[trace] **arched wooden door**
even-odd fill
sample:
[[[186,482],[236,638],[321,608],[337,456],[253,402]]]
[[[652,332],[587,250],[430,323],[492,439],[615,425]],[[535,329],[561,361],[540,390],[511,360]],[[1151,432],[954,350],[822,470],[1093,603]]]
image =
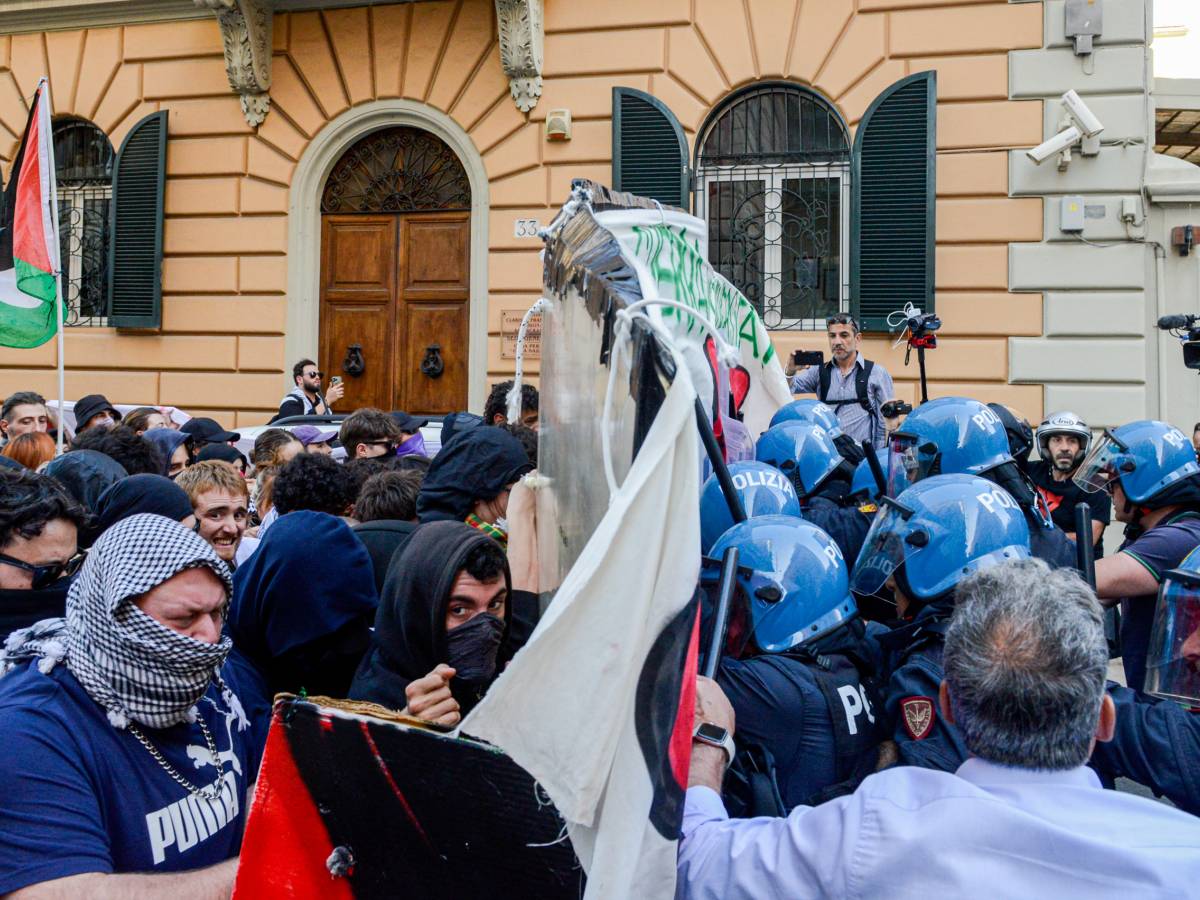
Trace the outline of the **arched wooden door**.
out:
[[[371,133],[352,146],[336,163],[323,190],[320,333],[320,366],[327,375],[341,375],[347,389],[339,406],[343,411],[368,406],[434,415],[464,408],[467,402],[469,331],[470,184],[456,154],[436,136],[416,128],[396,127]]]

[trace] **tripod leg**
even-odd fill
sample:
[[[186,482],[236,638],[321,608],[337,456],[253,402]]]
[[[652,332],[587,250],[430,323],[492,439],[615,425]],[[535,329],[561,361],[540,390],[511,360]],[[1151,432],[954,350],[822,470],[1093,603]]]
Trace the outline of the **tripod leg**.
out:
[[[926,371],[925,360],[925,347],[918,345],[917,350],[920,380],[921,394],[921,404],[928,402]]]

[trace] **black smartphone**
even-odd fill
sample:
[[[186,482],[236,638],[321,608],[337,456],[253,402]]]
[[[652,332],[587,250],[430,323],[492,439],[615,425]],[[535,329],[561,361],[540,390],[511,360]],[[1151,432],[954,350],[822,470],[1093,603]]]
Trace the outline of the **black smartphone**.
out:
[[[796,350],[793,355],[793,361],[796,366],[821,366],[824,362],[824,351],[812,351]]]

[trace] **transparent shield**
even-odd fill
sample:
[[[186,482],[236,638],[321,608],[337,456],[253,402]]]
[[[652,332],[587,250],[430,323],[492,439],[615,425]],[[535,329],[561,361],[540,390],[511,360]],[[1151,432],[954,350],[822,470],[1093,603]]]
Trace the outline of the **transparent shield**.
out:
[[[1148,651],[1146,689],[1149,694],[1193,706],[1200,705],[1200,618],[1200,581],[1181,581],[1168,575],[1159,597]]]
[[[1125,449],[1122,444],[1106,432],[1102,438],[1094,444],[1073,477],[1073,482],[1086,492],[1092,493],[1104,490],[1117,474],[1116,465],[1117,457],[1121,456]]]
[[[895,434],[890,437],[887,476],[887,496],[896,498],[920,477],[920,464],[917,448],[917,438],[907,435]]]
[[[926,549],[905,544],[903,539],[906,532],[902,513],[891,506],[886,506],[878,514],[868,534],[850,577],[850,590],[857,594],[878,596],[897,568],[908,559],[915,557]]]

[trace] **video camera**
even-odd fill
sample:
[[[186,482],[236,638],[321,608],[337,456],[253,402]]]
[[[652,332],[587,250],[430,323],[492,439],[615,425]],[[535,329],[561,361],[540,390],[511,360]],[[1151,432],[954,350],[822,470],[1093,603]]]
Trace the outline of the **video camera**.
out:
[[[1179,338],[1182,344],[1185,367],[1196,370],[1200,370],[1200,316],[1192,315],[1168,315],[1158,319],[1157,325],[1160,330],[1168,331]]]
[[[943,326],[940,319],[935,313],[925,313],[909,301],[904,307],[889,314],[886,321],[890,329],[897,330],[903,322],[904,330],[896,343],[908,337],[904,365],[908,366],[912,350],[917,349],[921,389],[921,403],[927,402],[928,398],[924,353],[926,349],[935,349],[937,345],[936,332]]]

